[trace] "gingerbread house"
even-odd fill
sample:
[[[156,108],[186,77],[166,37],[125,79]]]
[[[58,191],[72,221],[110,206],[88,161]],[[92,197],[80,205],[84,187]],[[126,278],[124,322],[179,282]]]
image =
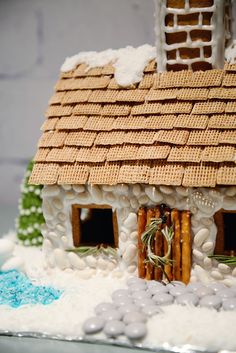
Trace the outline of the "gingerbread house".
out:
[[[34,184],[43,184],[43,208],[46,224],[43,230],[44,248],[49,266],[58,266],[62,269],[70,267],[81,271],[88,266],[95,270],[126,271],[150,279],[161,279],[164,272],[147,258],[149,244],[144,244],[143,234],[153,220],[159,220],[150,248],[155,256],[172,260],[164,263],[162,269],[169,279],[181,280],[185,282],[197,280],[208,281],[218,280],[230,284],[236,275],[236,268],[208,258],[212,253],[233,255],[236,248],[234,227],[236,220],[236,64],[225,63],[223,68],[214,68],[214,60],[219,63],[217,55],[212,57],[201,55],[201,63],[208,62],[206,71],[195,71],[196,67],[188,66],[186,70],[159,72],[161,58],[149,60],[140,74],[141,79],[122,86],[117,78],[116,51],[112,51],[112,59],[109,63],[110,51],[101,54],[109,62],[96,65],[96,60],[88,61],[99,54],[92,53],[68,59],[57,83],[46,114],[46,119],[42,127],[43,133],[40,139],[30,182]],[[95,253],[91,252],[85,258],[78,249],[103,248],[102,244],[114,249],[117,255],[108,251]],[[191,1],[185,0],[180,12],[185,9],[192,22]],[[221,11],[220,2],[211,0],[211,11]],[[165,63],[170,70],[172,64],[179,70],[181,62],[169,62],[166,58]],[[163,236],[165,229],[173,233],[170,242]],[[134,63],[140,51],[132,49]],[[141,50],[154,53],[155,49],[145,46]],[[195,13],[203,10],[195,5]],[[197,61],[190,58],[189,66]],[[132,63],[131,57],[127,55],[127,61]],[[171,8],[167,1],[167,11]],[[161,46],[158,50],[164,55]],[[221,36],[224,43],[226,36]],[[182,52],[178,47],[176,53]],[[209,61],[213,68],[209,69]],[[163,2],[157,1],[158,6]]]

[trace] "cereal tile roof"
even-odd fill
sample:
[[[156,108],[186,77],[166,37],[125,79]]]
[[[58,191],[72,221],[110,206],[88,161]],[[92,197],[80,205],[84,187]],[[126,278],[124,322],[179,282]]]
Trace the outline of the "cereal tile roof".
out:
[[[175,185],[182,185],[188,187],[214,187],[218,185],[236,185],[236,72],[233,65],[226,64],[224,70],[212,70],[201,72],[187,71],[156,73],[155,63],[151,61],[146,68],[141,82],[128,87],[120,87],[115,80],[113,67],[109,65],[99,68],[88,69],[85,64],[79,64],[75,70],[62,74],[55,86],[55,92],[49,102],[49,106],[46,112],[46,119],[41,128],[43,133],[38,143],[38,150],[34,159],[35,163],[30,182],[34,184],[82,184],[86,183],[97,184],[137,183]]]

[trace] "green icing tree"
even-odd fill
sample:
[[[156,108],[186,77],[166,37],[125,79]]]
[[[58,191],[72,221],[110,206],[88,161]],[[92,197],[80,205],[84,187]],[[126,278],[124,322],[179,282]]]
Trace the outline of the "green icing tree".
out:
[[[41,231],[41,227],[45,222],[42,211],[42,202],[41,195],[42,185],[28,185],[28,181],[32,171],[33,165],[33,160],[28,165],[21,187],[21,196],[19,202],[19,216],[16,220],[16,224],[17,236],[21,243],[27,246],[33,245],[38,246],[42,244],[43,238]]]

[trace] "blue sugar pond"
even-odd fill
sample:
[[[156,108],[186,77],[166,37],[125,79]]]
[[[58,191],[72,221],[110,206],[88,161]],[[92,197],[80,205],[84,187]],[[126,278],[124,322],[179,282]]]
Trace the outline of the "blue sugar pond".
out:
[[[46,305],[51,303],[55,300],[59,299],[62,293],[62,291],[55,289],[51,287],[41,286],[37,286],[33,285],[27,277],[23,274],[15,270],[7,272],[0,272],[0,305],[8,305],[14,308],[17,308],[23,305],[30,304],[41,304]]]

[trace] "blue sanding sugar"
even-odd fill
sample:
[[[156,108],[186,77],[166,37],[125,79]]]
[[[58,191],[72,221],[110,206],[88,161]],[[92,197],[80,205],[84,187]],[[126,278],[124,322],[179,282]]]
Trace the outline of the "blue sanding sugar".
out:
[[[62,291],[55,289],[51,287],[41,286],[37,286],[33,285],[30,281],[24,274],[14,270],[7,272],[0,272],[0,305],[8,305],[15,308],[27,304],[41,304],[46,305],[51,303],[55,300],[59,299],[62,293]]]

